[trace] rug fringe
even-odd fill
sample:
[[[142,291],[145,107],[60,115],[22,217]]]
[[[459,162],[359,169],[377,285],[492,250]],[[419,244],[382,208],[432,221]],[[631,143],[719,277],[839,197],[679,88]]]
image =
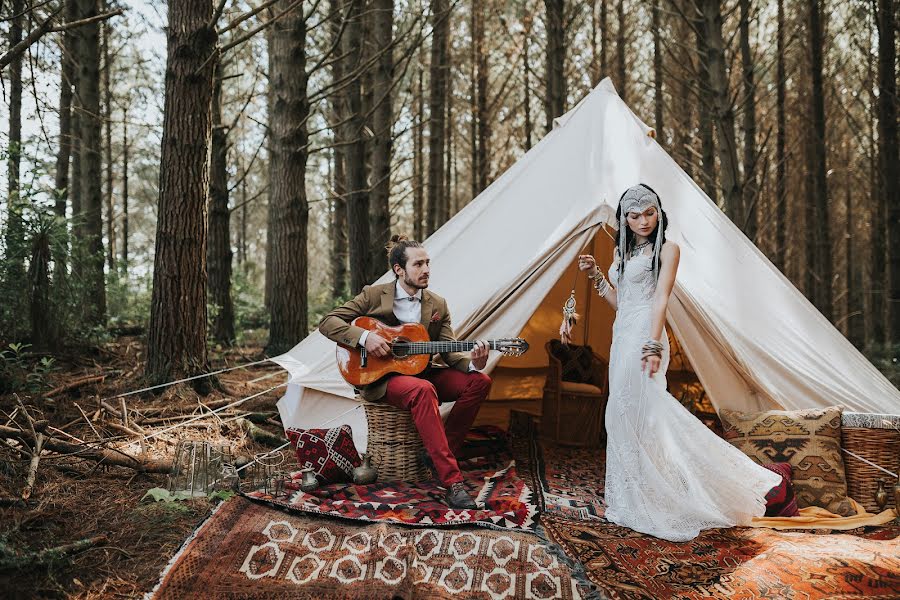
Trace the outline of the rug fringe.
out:
[[[219,510],[225,505],[228,500],[222,500],[212,509],[208,515],[201,520],[190,535],[185,540],[177,552],[171,558],[162,571],[155,586],[148,592],[144,593],[143,600],[151,600],[157,592],[168,574],[174,566],[177,561],[187,549],[191,543]]]

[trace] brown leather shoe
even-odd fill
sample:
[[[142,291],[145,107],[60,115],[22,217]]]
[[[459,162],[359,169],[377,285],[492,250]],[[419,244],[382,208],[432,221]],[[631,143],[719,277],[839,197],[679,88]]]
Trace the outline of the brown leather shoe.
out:
[[[451,484],[446,493],[446,501],[449,506],[453,508],[464,509],[476,509],[477,505],[466,490],[462,482],[457,482],[452,484]]]

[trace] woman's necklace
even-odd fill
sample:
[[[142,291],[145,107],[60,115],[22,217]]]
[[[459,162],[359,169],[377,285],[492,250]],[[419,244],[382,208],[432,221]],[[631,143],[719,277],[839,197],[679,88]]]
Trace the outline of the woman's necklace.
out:
[[[637,256],[643,248],[649,246],[650,244],[650,240],[649,240],[637,245],[632,249],[631,254],[632,257]]]

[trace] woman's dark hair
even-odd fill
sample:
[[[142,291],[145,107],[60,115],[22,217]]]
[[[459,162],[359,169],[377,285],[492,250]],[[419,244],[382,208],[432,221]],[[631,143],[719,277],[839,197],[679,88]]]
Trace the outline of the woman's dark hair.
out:
[[[399,265],[402,269],[406,268],[407,259],[408,259],[406,250],[409,248],[421,248],[422,246],[418,241],[410,240],[404,235],[393,235],[385,246],[388,256],[389,267],[393,273],[395,265]]]
[[[668,223],[668,219],[666,214],[662,207],[662,201],[660,196],[649,186],[643,183],[637,184],[648,190],[657,196],[659,201],[660,211],[659,220],[656,228],[648,237],[651,247],[655,247],[655,243],[658,235],[662,235],[660,249],[666,240],[665,233]],[[629,255],[635,245],[635,235],[623,220],[621,215],[622,205],[622,200],[628,191],[626,189],[621,196],[617,207],[616,218],[620,225],[625,227],[626,243],[626,255]],[[619,269],[621,277],[626,257],[622,255]]]

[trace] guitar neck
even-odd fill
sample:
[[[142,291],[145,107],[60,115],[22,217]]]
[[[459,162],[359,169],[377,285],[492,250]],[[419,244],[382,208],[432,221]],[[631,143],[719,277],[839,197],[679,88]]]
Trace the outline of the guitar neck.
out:
[[[402,342],[406,354],[413,355],[427,354],[428,355],[449,352],[463,352],[472,350],[475,346],[476,342],[470,341],[430,341],[426,342]],[[497,350],[497,343],[493,340],[488,340],[490,350]]]

